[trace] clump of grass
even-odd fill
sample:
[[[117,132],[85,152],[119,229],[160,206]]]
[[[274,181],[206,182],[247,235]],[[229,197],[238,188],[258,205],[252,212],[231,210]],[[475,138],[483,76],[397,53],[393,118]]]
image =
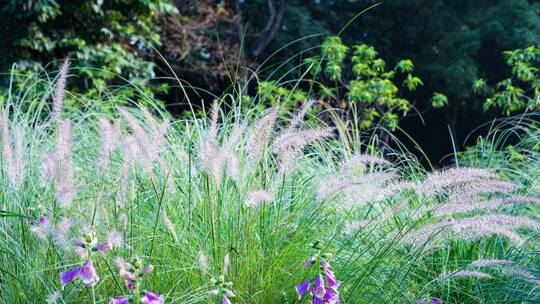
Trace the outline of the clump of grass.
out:
[[[508,301],[508,294],[499,293],[501,284],[518,301],[537,301],[535,266],[530,254],[538,245],[537,237],[540,224],[535,214],[519,214],[519,208],[539,199],[520,193],[520,181],[501,178],[505,167],[494,170],[461,167],[427,174],[412,157],[352,141],[345,124],[336,120],[335,126],[307,124],[304,119],[312,102],[285,116],[277,104],[259,114],[230,107],[225,112],[224,99],[216,102],[209,116],[175,120],[155,102],[146,107],[92,107],[80,112],[66,111],[56,96],[50,112],[47,99],[17,99],[15,93],[1,113],[3,150],[2,154],[0,264],[1,298],[8,303],[37,303],[48,298],[51,303],[138,303],[216,303],[292,303],[296,301],[334,303],[408,303],[422,299],[447,302]],[[56,89],[65,86],[67,67],[61,71]],[[500,272],[477,268],[501,266]],[[496,283],[503,276],[514,280]],[[394,165],[391,159],[408,160]]]

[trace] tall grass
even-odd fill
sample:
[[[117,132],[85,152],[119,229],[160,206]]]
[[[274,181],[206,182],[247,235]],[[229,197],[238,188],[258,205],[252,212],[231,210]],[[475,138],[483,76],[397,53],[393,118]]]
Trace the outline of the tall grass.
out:
[[[525,168],[499,164],[492,170],[461,168],[440,172],[425,172],[409,153],[378,151],[369,140],[364,145],[345,122],[337,120],[330,126],[305,122],[306,108],[286,112],[277,105],[262,112],[239,109],[232,95],[217,101],[209,116],[174,119],[158,104],[144,96],[146,108],[133,101],[129,108],[122,108],[109,101],[95,100],[82,110],[61,109],[56,99],[54,110],[49,108],[54,89],[45,98],[33,98],[31,80],[23,91],[13,93],[3,108],[0,237],[0,299],[6,303],[106,303],[111,299],[130,294],[121,271],[127,262],[153,265],[153,270],[142,277],[139,289],[163,295],[166,303],[216,303],[226,296],[223,286],[232,293],[227,296],[233,303],[311,303],[309,292],[299,300],[294,286],[323,271],[318,267],[302,267],[315,252],[330,264],[340,284],[339,297],[342,303],[404,303],[439,298],[445,303],[518,303],[539,301],[538,218],[537,193],[528,190],[516,173],[529,174],[528,166],[538,166],[538,154],[523,161]],[[105,241],[110,233],[121,232],[123,243],[109,241],[112,250],[90,253],[100,279],[91,285],[77,279],[62,288],[59,274],[89,259],[72,239]],[[505,202],[500,206],[463,210],[459,207],[498,199]],[[76,93],[64,92],[70,98],[77,98]],[[115,257],[122,257],[126,262],[115,263]],[[481,154],[475,166],[488,156]],[[520,203],[511,203],[519,194]],[[450,212],[439,211],[450,206]]]

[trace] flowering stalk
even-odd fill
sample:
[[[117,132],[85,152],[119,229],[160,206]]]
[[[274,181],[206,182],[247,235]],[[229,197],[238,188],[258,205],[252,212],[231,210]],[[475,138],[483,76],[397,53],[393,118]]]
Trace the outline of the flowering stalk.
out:
[[[331,264],[327,261],[332,255],[328,253],[323,254],[321,253],[323,246],[320,241],[317,241],[311,245],[315,250],[315,254],[308,258],[303,268],[310,268],[317,263],[319,267],[318,273],[315,279],[309,278],[296,286],[296,292],[300,301],[309,290],[309,294],[312,299],[312,304],[340,304],[338,288],[341,282],[335,278],[335,274],[331,269]]]
[[[210,294],[216,296],[218,300],[217,303],[222,304],[231,304],[230,298],[235,297],[235,293],[232,291],[233,283],[229,281],[225,281],[224,275],[221,275],[216,278],[211,278],[211,282],[214,287],[210,292]]]
[[[164,296],[162,295],[154,294],[153,292],[141,290],[142,280],[143,278],[152,272],[154,267],[150,264],[143,267],[143,263],[139,258],[135,258],[128,262],[120,258],[116,258],[116,264],[119,271],[119,275],[125,284],[130,293],[130,295],[117,298],[112,298],[109,300],[109,304],[124,304],[132,302],[134,303],[153,304],[164,304]]]
[[[99,282],[100,278],[91,258],[94,252],[104,252],[109,250],[113,247],[108,243],[98,243],[96,237],[91,233],[87,233],[82,240],[75,239],[73,242],[79,255],[85,259],[85,261],[81,266],[77,266],[65,272],[60,273],[60,279],[63,287],[78,278],[88,287],[94,287]]]
[[[236,296],[232,289],[233,285],[233,282],[225,280],[225,275],[227,271],[230,264],[230,259],[228,254],[224,256],[222,274],[216,277],[211,279],[210,281],[213,287],[209,294],[216,297],[218,301],[215,303],[222,304],[231,304],[230,298],[236,297]]]

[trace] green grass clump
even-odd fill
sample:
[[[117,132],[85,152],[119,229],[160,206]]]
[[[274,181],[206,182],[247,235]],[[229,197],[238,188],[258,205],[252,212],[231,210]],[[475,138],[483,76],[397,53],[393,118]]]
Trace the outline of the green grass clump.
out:
[[[305,262],[313,255],[328,262],[341,284],[338,291],[341,303],[411,303],[420,299],[440,298],[445,303],[532,303],[539,300],[537,206],[529,207],[538,197],[538,191],[528,191],[519,174],[535,174],[537,186],[539,171],[500,162],[490,177],[475,176],[473,169],[458,168],[454,177],[448,172],[426,173],[410,154],[383,152],[352,138],[344,123],[337,121],[334,127],[305,123],[303,118],[308,105],[291,113],[280,111],[278,104],[262,113],[241,109],[222,100],[212,109],[209,119],[196,117],[175,120],[156,103],[146,98],[147,107],[118,108],[99,100],[79,111],[69,108],[52,120],[47,98],[32,99],[29,94],[14,95],[4,104],[0,224],[0,299],[6,303],[107,303],[110,298],[131,294],[136,302],[142,295],[128,291],[119,256],[131,264],[152,265],[154,270],[137,278],[138,291],[148,290],[164,296],[166,303],[217,303],[225,294],[234,303],[311,303],[310,293],[298,300],[294,286],[310,278],[315,278],[321,270],[318,265],[304,269]],[[500,186],[507,182],[515,186],[510,190],[497,188],[478,199],[521,197],[529,203],[466,213],[456,212],[438,217],[437,211],[456,195],[452,190],[466,191],[463,184]],[[512,215],[511,223],[499,224],[504,233],[485,233],[485,227],[469,227],[474,237],[467,237],[461,231],[433,230],[421,244],[414,244],[420,230],[441,221],[490,215]],[[62,288],[59,274],[88,260],[92,259],[100,279],[89,286],[79,278]],[[94,238],[103,243],[111,231],[119,233],[124,241],[106,252],[92,251],[86,256]],[[477,259],[507,261],[487,268],[470,266]],[[538,155],[532,147],[524,166],[538,164]],[[74,244],[73,239],[81,239],[86,249]],[[480,278],[471,271],[481,272],[490,278]],[[521,242],[512,242],[512,232]],[[42,215],[51,223],[39,221]]]

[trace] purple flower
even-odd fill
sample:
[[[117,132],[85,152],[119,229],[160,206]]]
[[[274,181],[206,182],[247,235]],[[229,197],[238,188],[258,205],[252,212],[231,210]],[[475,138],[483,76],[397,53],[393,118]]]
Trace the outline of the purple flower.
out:
[[[321,299],[317,297],[316,296],[313,300],[312,304],[324,304],[322,299]]]
[[[73,239],[72,241],[74,245],[79,246],[83,247],[82,246],[84,245],[83,241],[82,241],[78,239]]]
[[[75,279],[78,275],[80,270],[80,267],[75,267],[65,272],[61,272],[60,275],[60,279],[62,283],[62,286],[64,286]]]
[[[316,256],[310,256],[306,261],[303,267],[307,269],[307,268],[311,267],[311,266],[314,262],[316,258]]]
[[[89,286],[93,286],[99,281],[99,277],[93,264],[92,261],[85,262],[81,267],[75,267],[65,272],[60,273],[60,279],[62,283],[62,287],[69,283],[77,278],[81,279],[85,285]]]
[[[296,292],[298,296],[299,301],[305,293],[309,290],[311,284],[311,280],[308,279],[295,287],[296,288]]]
[[[222,304],[232,304],[230,300],[229,300],[227,296],[223,296],[221,303]]]
[[[432,298],[430,303],[433,304],[443,304],[442,300],[438,298],[434,298],[436,297]]]
[[[95,285],[99,280],[100,279],[94,266],[92,261],[88,261],[81,267],[78,273],[78,277],[82,280],[85,285],[90,286],[95,286]]]
[[[339,304],[339,295],[335,292],[330,289],[326,289],[326,292],[324,298],[324,303],[327,304]]]
[[[335,291],[337,292],[337,288],[338,288],[341,282],[335,278],[334,274],[331,270],[327,269],[325,269],[326,279],[326,281],[329,287]]]
[[[109,304],[127,304],[129,301],[129,297],[122,297],[120,298],[115,298],[117,299],[112,298],[109,300]]]
[[[112,248],[110,243],[108,242],[104,242],[106,243],[98,243],[96,246],[97,250],[101,252],[105,252],[111,249]]]
[[[324,296],[326,292],[324,282],[321,275],[319,274],[316,279],[312,290],[312,293],[315,297],[316,298],[322,299]]]
[[[40,223],[45,225],[50,223],[50,220],[46,217],[44,215],[40,215],[39,217],[39,221]]]
[[[162,295],[158,295],[148,291],[145,291],[145,293],[143,297],[141,299],[141,303],[146,304],[163,304],[164,302],[164,296]]]
[[[321,261],[320,264],[323,269],[326,270],[330,269],[330,264],[326,261]]]
[[[148,265],[147,266],[143,268],[142,273],[144,274],[148,274],[152,272],[154,268],[153,265],[150,264]]]

